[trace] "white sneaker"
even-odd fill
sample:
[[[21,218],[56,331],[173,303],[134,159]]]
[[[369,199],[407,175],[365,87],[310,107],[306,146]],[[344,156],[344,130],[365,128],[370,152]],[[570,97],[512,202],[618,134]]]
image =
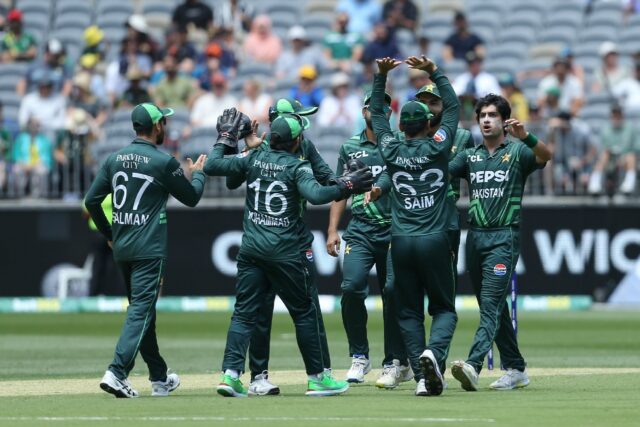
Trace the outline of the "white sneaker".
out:
[[[370,372],[371,368],[370,361],[366,357],[362,356],[352,357],[352,364],[346,375],[346,381],[350,383],[364,383],[364,375]]]
[[[478,387],[478,375],[474,367],[464,361],[459,360],[453,362],[452,365],[451,372],[454,378],[458,380],[461,384],[462,388],[467,391],[477,391]]]
[[[248,394],[261,396],[266,395],[277,395],[281,392],[278,386],[271,383],[268,379],[268,371],[264,370],[261,374],[255,376],[254,381],[251,382],[248,389]]]
[[[415,394],[417,396],[429,396],[429,393],[426,387],[425,379],[420,379],[417,384]]]
[[[383,366],[382,372],[380,376],[376,381],[375,385],[379,388],[390,389],[396,388],[400,383],[400,371],[399,360],[394,359],[392,364]]]
[[[426,383],[426,385],[429,395],[438,395],[442,394],[444,387],[444,380],[441,373],[436,359],[432,351],[427,348],[420,357],[420,364]]]
[[[169,373],[168,371],[166,381],[155,381],[151,382],[152,390],[152,396],[168,396],[170,392],[174,391],[180,385],[180,381],[179,376],[175,373]]]
[[[414,373],[410,365],[405,366],[401,365],[400,366],[399,368],[400,372],[400,382],[406,382],[410,381],[414,379]]]
[[[626,173],[622,183],[620,186],[620,192],[624,194],[631,194],[635,190],[636,182],[636,175],[635,171],[630,171]]]
[[[587,190],[589,194],[598,194],[602,193],[603,189],[603,182],[602,184],[603,179],[602,172],[598,171],[594,171],[591,175],[588,184]]]
[[[100,383],[100,388],[106,392],[112,394],[118,398],[133,398],[138,397],[138,392],[132,388],[131,384],[127,379],[123,380],[118,379],[111,371],[107,370]]]
[[[508,369],[502,377],[490,384],[490,388],[494,390],[511,390],[517,388],[523,388],[529,385],[529,380],[526,371],[522,372],[516,369]]]

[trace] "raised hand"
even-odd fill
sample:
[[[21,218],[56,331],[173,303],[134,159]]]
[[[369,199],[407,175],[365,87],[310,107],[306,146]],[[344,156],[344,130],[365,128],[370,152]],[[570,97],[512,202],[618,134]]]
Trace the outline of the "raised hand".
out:
[[[430,59],[422,55],[421,58],[416,58],[418,57],[412,56],[408,57],[404,62],[408,64],[409,68],[419,69],[431,74],[437,70],[436,64]]]
[[[525,128],[523,124],[518,120],[514,118],[506,119],[504,123],[505,124],[507,132],[511,135],[518,139],[522,139],[526,138],[528,133]]]
[[[402,64],[402,62],[393,58],[385,57],[387,58],[377,59],[376,62],[378,66],[379,72],[379,73],[385,75],[390,71],[398,66]]]
[[[258,147],[262,144],[266,137],[266,132],[263,132],[259,138],[258,135],[258,123],[255,119],[251,123],[251,134],[244,137],[245,143],[249,149],[253,149]]]
[[[239,112],[234,108],[229,109],[225,109],[222,115],[218,117],[216,128],[218,132],[218,138],[216,143],[221,143],[237,151],[237,144],[239,127],[243,114]]]
[[[193,162],[191,158],[187,158],[187,164],[188,168],[192,173],[195,171],[202,171],[205,163],[207,159],[207,156],[201,153],[195,163]]]

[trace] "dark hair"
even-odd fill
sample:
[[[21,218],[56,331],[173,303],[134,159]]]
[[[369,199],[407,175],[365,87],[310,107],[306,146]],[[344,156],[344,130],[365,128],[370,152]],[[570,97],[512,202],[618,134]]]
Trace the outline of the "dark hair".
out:
[[[415,120],[403,122],[402,123],[405,135],[410,138],[414,137],[423,130],[428,125],[428,120],[424,119],[419,120]]]
[[[280,151],[284,151],[288,152],[302,136],[302,132],[299,136],[293,139],[285,140],[281,140],[279,134],[274,134],[270,135],[269,145],[272,150]]]
[[[478,100],[475,106],[476,122],[479,122],[479,118],[482,108],[492,105],[496,106],[498,112],[503,120],[510,118],[511,112],[511,107],[508,101],[502,96],[491,93]]]
[[[439,127],[441,123],[442,117],[442,113],[439,113],[432,118],[430,119],[429,124],[430,127]]]

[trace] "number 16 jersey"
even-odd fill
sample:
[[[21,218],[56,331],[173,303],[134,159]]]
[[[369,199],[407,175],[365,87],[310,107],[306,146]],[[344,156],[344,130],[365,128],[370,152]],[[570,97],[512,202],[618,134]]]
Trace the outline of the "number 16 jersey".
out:
[[[142,139],[135,139],[132,144],[110,155],[103,164],[85,198],[85,203],[100,231],[109,239],[113,241],[114,258],[118,261],[127,261],[165,257],[167,253],[167,228],[166,205],[169,193],[185,205],[193,207],[198,203],[204,188],[205,176],[202,171],[193,171],[192,182],[186,179],[183,169],[175,158],[158,150],[156,145]],[[113,201],[112,225],[104,224],[105,217],[93,212],[91,207],[103,200],[111,192]]]

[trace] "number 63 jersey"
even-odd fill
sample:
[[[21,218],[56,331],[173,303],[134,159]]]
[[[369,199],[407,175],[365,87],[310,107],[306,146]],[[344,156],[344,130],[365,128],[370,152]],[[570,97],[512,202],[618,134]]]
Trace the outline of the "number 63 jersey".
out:
[[[166,205],[169,193],[185,205],[193,207],[198,203],[204,189],[205,175],[200,171],[194,171],[191,182],[187,180],[180,165],[176,159],[158,150],[156,145],[142,139],[135,139],[132,144],[110,155],[103,164],[85,198],[85,204],[100,231],[113,243],[114,258],[118,261],[127,261],[165,257],[167,253],[167,228]],[[104,215],[94,209],[111,192],[113,204],[112,225],[110,228]]]

